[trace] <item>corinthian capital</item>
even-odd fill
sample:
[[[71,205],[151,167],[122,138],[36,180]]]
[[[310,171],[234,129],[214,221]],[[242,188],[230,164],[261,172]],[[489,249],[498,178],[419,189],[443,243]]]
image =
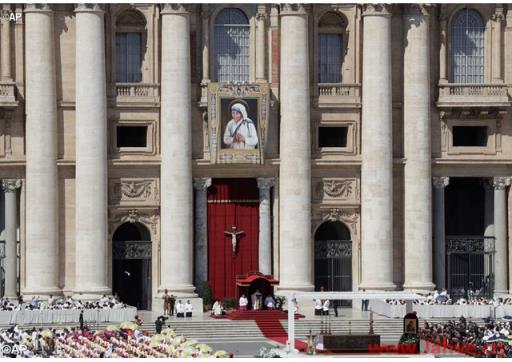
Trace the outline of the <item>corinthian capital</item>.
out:
[[[509,177],[497,176],[498,177],[494,177],[492,181],[492,184],[495,190],[503,190],[508,186],[511,184],[510,179]]]
[[[390,16],[391,14],[391,4],[364,4],[363,7],[363,11],[362,15],[365,16]]]
[[[19,179],[3,179],[2,182],[2,188],[6,193],[10,192],[14,192],[21,187],[21,180]]]
[[[275,179],[272,177],[266,178],[262,177],[258,177],[257,180],[257,185],[259,189],[269,189],[275,185]]]
[[[198,190],[206,190],[210,185],[211,187],[212,179],[208,177],[203,177],[201,178],[194,178],[194,180],[193,184],[195,189]]]
[[[306,4],[299,4],[296,3],[292,4],[281,4],[280,7],[280,15],[307,15],[307,9]]]
[[[409,15],[422,16],[429,16],[431,12],[432,6],[431,4],[426,4],[417,3],[413,4],[410,4],[406,5],[405,10],[405,14]]]
[[[45,4],[37,3],[39,4],[32,3],[30,4],[26,4],[25,7],[24,11],[27,13],[28,12],[43,12],[52,11],[52,10],[49,4]]]
[[[502,7],[496,7],[494,12],[491,17],[493,21],[497,22],[501,22],[504,20],[505,20],[504,8]]]
[[[103,6],[102,4],[86,3],[80,3],[82,4],[77,4],[75,7],[75,12],[102,12],[104,11]]]
[[[445,188],[449,183],[449,177],[443,176],[441,177],[434,177],[433,176],[432,181],[434,188],[438,189]]]
[[[164,5],[163,3],[161,10],[161,14],[188,14],[189,12],[189,6],[191,6],[187,4],[175,3],[165,3]]]

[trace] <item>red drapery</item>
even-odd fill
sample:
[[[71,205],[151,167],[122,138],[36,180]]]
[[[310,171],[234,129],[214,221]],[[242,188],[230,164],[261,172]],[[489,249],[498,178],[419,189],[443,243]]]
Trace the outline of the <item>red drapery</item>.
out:
[[[248,273],[250,271],[258,270],[258,244],[259,222],[259,193],[255,179],[214,179],[208,190],[208,269],[209,281],[211,286],[213,299],[236,298],[236,276]],[[224,231],[231,231],[232,226],[236,226],[238,230],[244,231],[244,234],[238,237],[238,245],[237,252],[234,256],[232,250],[231,236],[224,233]]]

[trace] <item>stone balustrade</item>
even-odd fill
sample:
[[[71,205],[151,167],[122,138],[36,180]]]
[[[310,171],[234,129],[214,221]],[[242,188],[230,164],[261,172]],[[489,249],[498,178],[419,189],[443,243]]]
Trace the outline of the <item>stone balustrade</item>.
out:
[[[319,107],[327,107],[347,105],[360,105],[361,99],[361,88],[360,84],[325,83],[320,83],[317,85],[316,94],[315,105]]]
[[[115,83],[115,95],[118,97],[159,97],[159,84],[127,83]]]
[[[1,82],[0,85],[0,106],[16,106],[18,102],[16,100],[16,86],[14,82]]]
[[[448,107],[469,105],[474,106],[508,106],[509,104],[507,85],[503,84],[441,84],[439,87],[439,96],[438,105],[439,107],[448,106]]]

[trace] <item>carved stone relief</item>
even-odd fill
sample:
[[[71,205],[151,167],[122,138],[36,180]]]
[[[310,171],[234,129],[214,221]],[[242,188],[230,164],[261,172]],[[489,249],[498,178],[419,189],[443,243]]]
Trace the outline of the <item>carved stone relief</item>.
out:
[[[359,202],[359,191],[358,180],[355,178],[345,178],[341,179],[327,178],[317,179],[314,185],[314,197],[317,201],[330,202],[328,201],[344,202],[355,203]]]
[[[138,203],[142,202],[147,203],[153,203],[159,200],[159,196],[158,181],[155,179],[139,179],[123,178],[110,181],[110,198],[111,202],[124,204],[127,203]]]

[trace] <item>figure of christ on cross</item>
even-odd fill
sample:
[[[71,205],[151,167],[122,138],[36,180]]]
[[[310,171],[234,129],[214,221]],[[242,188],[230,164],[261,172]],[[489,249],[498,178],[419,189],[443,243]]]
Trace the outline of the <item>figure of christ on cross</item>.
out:
[[[223,232],[227,235],[231,235],[231,239],[232,245],[233,257],[236,253],[236,248],[238,241],[238,236],[243,234],[246,232],[242,231],[237,231],[237,227],[236,226],[232,226],[231,231],[225,231]]]

